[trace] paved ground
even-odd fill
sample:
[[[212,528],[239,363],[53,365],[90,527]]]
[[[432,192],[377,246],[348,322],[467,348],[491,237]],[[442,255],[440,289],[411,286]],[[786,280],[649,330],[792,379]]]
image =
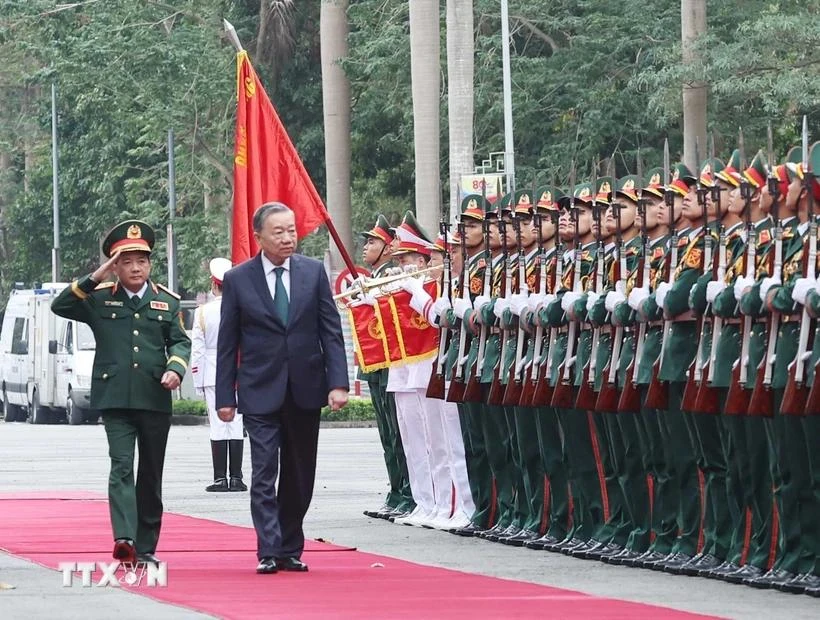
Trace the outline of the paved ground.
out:
[[[325,429],[321,431],[316,495],[306,523],[307,535],[393,557],[472,572],[578,590],[598,595],[664,605],[684,610],[735,618],[804,619],[820,617],[820,605],[816,599],[748,588],[704,579],[680,577],[574,559],[558,554],[511,548],[502,545],[368,519],[361,514],[364,509],[379,507],[386,485],[376,429]],[[65,489],[105,492],[108,467],[103,426],[36,426],[0,423],[0,492]],[[126,592],[107,589],[62,588],[60,574],[0,552],[0,582],[16,586],[12,590],[0,589],[0,617],[6,619],[46,617],[61,618],[124,618],[147,617],[159,620],[202,616]],[[242,525],[251,526],[247,494],[208,494],[203,491],[211,475],[207,427],[172,427],[169,444],[164,491],[166,510]],[[249,455],[245,455],[246,479],[250,472]],[[249,569],[255,565],[255,556],[248,554]]]

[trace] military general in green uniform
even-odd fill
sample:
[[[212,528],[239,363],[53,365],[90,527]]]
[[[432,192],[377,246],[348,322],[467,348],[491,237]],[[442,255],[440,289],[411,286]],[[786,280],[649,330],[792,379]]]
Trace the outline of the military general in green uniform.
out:
[[[104,240],[102,249],[108,260],[93,273],[74,281],[53,301],[52,310],[58,315],[87,323],[93,331],[97,344],[92,376],[91,406],[101,411],[108,440],[111,465],[109,480],[109,498],[111,521],[115,540],[113,557],[123,562],[159,562],[154,555],[159,537],[163,510],[161,491],[163,467],[172,410],[171,391],[178,387],[187,368],[192,344],[183,327],[178,296],[149,279],[151,265],[150,256],[154,243],[154,231],[145,222],[130,220],[117,225]],[[134,446],[140,446],[136,485],[134,478]],[[110,274],[116,275],[118,281],[103,283]]]

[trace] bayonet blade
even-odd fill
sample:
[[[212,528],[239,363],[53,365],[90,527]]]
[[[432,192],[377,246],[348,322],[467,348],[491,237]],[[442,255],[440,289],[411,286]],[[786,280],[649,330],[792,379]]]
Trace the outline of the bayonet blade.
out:
[[[569,190],[570,198],[570,208],[571,210],[575,208],[575,194],[576,174],[575,161],[573,160],[571,165],[570,178],[569,182],[570,184]]]
[[[671,180],[670,162],[669,149],[668,138],[666,138],[664,142],[663,165],[664,185],[668,185]]]
[[[808,169],[809,162],[808,157],[809,148],[808,143],[808,132],[807,117],[806,115],[803,116],[802,133],[802,152],[801,156],[802,160],[802,164],[804,172]]]
[[[771,122],[769,122],[767,126],[767,154],[768,172],[770,176],[773,172],[775,161],[774,157],[773,144],[773,136]]]
[[[740,127],[738,134],[738,148],[740,156],[740,168],[739,172],[742,173],[746,168],[746,164],[745,149],[743,133],[742,127]]]

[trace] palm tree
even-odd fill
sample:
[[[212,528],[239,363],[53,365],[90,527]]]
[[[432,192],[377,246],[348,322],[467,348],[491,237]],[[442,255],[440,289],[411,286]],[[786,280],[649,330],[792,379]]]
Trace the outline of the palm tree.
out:
[[[350,187],[351,149],[350,122],[351,107],[349,82],[339,61],[348,55],[347,37],[348,33],[347,14],[348,0],[322,0],[320,21],[323,106],[325,137],[325,154],[327,185],[327,205],[332,219],[343,243],[350,253],[353,249]],[[342,261],[336,246],[330,243],[331,271],[342,269]]]
[[[472,0],[447,0],[447,80],[449,135],[450,214],[451,220],[455,220],[459,210],[458,190],[460,176],[473,172],[474,160],[473,144],[474,86],[474,21]]]
[[[706,143],[706,125],[708,84],[700,81],[695,81],[691,83],[685,83],[682,90],[683,108],[684,161],[692,170],[696,171],[701,162],[696,161],[695,152],[696,138],[703,149]],[[699,55],[695,47],[696,39],[706,33],[706,0],[681,0],[681,26],[683,61],[684,65],[696,65],[699,60]]]
[[[440,103],[439,88],[440,60],[440,17],[439,0],[409,0],[412,96],[413,102],[415,164],[415,193],[416,215],[421,225],[429,232],[435,232],[439,216],[441,195],[440,190],[440,126],[439,107]]]

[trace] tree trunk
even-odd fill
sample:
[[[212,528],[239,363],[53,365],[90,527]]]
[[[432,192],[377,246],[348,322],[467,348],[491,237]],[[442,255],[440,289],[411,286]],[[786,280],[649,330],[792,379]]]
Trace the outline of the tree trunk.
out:
[[[349,81],[338,61],[348,55],[347,39],[348,31],[347,15],[348,0],[322,0],[320,23],[324,123],[325,133],[325,152],[327,187],[327,206],[332,220],[346,249],[352,254],[353,246],[350,187],[351,163],[350,113],[351,106]],[[334,273],[344,268],[340,252],[330,240],[331,269]]]
[[[411,58],[411,71],[414,129],[415,173],[415,194],[416,216],[421,226],[431,235],[435,234],[439,217],[441,197],[440,186],[439,83],[440,71],[440,33],[439,0],[409,0]]]
[[[704,159],[706,143],[706,124],[708,83],[695,81],[683,85],[682,93],[683,101],[683,121],[684,153],[683,160],[692,171],[697,172],[700,162],[696,156],[696,143],[699,143],[700,159]],[[706,0],[681,0],[682,59],[684,64],[696,64],[700,57],[693,45],[698,37],[706,32]]]
[[[474,27],[473,0],[447,0],[447,57],[449,145],[450,207],[450,218],[454,223],[459,213],[460,205],[459,197],[460,177],[473,171],[474,167],[473,136],[474,94]]]

